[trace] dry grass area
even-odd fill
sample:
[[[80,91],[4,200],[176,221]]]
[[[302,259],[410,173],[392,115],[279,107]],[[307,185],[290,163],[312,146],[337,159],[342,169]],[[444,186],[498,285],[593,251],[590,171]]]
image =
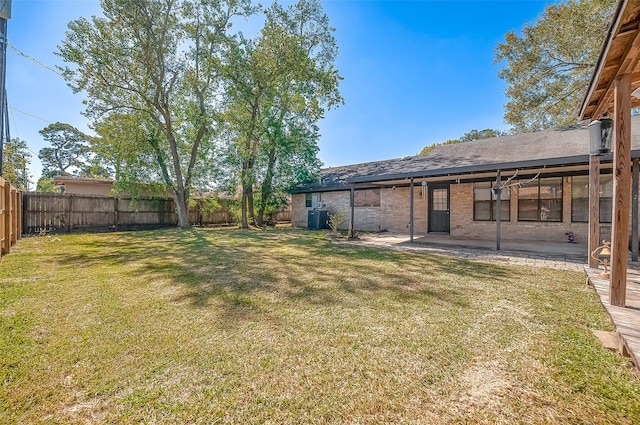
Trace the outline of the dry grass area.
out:
[[[581,273],[492,264],[331,243],[319,232],[279,229],[264,231],[212,230],[138,232],[23,239],[0,264],[0,423],[56,423],[241,424],[515,423],[640,424],[640,383],[624,359],[602,348],[589,329],[611,330],[611,324]]]

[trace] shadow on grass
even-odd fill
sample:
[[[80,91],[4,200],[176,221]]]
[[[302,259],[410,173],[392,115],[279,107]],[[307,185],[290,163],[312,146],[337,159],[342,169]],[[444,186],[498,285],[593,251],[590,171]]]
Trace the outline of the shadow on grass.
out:
[[[424,254],[404,253],[377,248],[332,244],[319,232],[290,229],[255,231],[226,229],[222,230],[164,230],[94,236],[78,243],[74,249],[58,256],[58,264],[71,267],[113,266],[117,273],[148,277],[149,282],[162,279],[184,289],[171,301],[189,304],[197,308],[208,307],[213,300],[223,307],[230,320],[247,315],[267,313],[270,301],[359,308],[358,298],[387,293],[389,298],[404,302],[434,299],[459,307],[467,306],[468,291],[459,283],[466,279],[510,282],[515,278],[513,269],[490,264]]]

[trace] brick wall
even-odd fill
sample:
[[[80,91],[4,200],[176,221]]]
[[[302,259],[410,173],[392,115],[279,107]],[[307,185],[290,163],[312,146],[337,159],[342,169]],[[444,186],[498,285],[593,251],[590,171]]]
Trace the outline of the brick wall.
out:
[[[567,209],[566,204],[567,199],[566,190],[566,183],[563,189],[564,196],[563,203],[563,222],[517,222],[517,202],[518,194],[517,187],[512,188],[510,200],[510,221],[501,221],[501,238],[505,240],[514,239],[527,239],[559,241],[566,240],[565,232],[572,231],[579,240],[583,235],[586,241],[588,226],[584,223],[570,223],[570,195],[568,208],[569,220],[566,220]],[[451,184],[451,235],[457,238],[486,239],[496,238],[496,223],[491,221],[473,221],[473,183]]]
[[[356,207],[354,211],[355,230],[368,231],[377,231],[384,229],[393,232],[408,233],[410,218],[409,212],[410,202],[410,191],[408,187],[401,188],[380,188],[380,206],[372,207]],[[326,205],[325,209],[330,211],[337,210],[344,210],[347,220],[339,227],[344,230],[348,228],[351,214],[350,203],[350,190],[341,191],[317,193],[318,201]],[[422,188],[418,185],[414,190],[414,221],[416,234],[420,232],[425,233],[426,229],[426,202],[422,195]],[[311,208],[305,207],[305,194],[294,194],[292,198],[292,225],[296,227],[307,227],[308,212]]]
[[[303,194],[293,194],[291,198],[292,224],[293,227],[307,227],[308,222],[308,218],[307,216],[309,208],[305,208],[305,202],[306,196],[303,192]]]
[[[588,223],[572,223],[571,218],[571,178],[566,176],[563,180],[563,222],[538,222],[518,221],[518,187],[514,186],[511,191],[510,204],[510,221],[501,223],[501,238],[505,240],[521,240],[525,239],[555,241],[567,241],[566,232],[573,232],[577,243],[587,242],[588,236]],[[487,221],[473,221],[473,184],[451,184],[451,235],[457,238],[488,239],[496,237],[496,223]],[[611,231],[611,225],[601,225],[601,232],[602,238],[607,238]]]
[[[518,186],[512,187],[510,201],[510,221],[501,223],[501,238],[505,240],[527,240],[567,241],[566,232],[573,232],[577,242],[586,242],[588,237],[588,223],[571,223],[571,178],[566,176],[563,180],[563,222],[518,222]],[[380,207],[355,207],[355,230],[376,231],[382,229],[399,233],[409,233],[410,188],[406,187],[382,188],[380,192]],[[473,183],[450,184],[450,217],[451,235],[456,238],[483,239],[494,239],[496,234],[496,222],[473,221]],[[325,204],[328,210],[341,209],[346,212],[347,219],[340,228],[347,230],[350,218],[350,191],[344,191],[317,193],[319,200]],[[419,236],[427,233],[427,200],[423,194],[423,189],[419,184],[414,189],[414,235]],[[309,208],[305,208],[305,194],[297,194],[292,196],[292,225],[299,227],[307,227],[307,216]],[[601,225],[601,239],[610,239],[611,225]]]

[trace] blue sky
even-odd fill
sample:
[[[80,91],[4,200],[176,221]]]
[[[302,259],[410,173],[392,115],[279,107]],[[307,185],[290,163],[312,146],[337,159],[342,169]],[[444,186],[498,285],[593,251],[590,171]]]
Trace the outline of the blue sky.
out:
[[[493,64],[494,49],[509,30],[520,31],[526,22],[532,22],[544,9],[546,1],[374,1],[330,0],[323,3],[335,31],[339,49],[337,67],[344,78],[340,86],[346,104],[329,112],[321,123],[320,157],[326,166],[331,166],[387,159],[416,154],[426,145],[458,137],[470,130],[487,128],[508,129],[503,120],[504,84],[497,76],[501,64]],[[27,141],[33,155],[31,171],[36,181],[42,170],[36,153],[46,145],[37,131],[57,121],[69,123],[90,133],[83,112],[82,95],[73,93],[60,76],[16,53],[15,49],[7,48],[7,89],[9,104],[11,135]],[[14,0],[8,27],[9,43],[50,68],[63,64],[54,53],[64,36],[68,22],[81,16],[89,17],[101,13],[97,0]]]

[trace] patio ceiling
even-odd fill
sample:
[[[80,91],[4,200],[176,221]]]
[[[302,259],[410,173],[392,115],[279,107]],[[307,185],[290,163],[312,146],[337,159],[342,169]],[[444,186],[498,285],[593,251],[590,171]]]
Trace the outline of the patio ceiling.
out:
[[[614,82],[620,75],[631,74],[631,93],[640,87],[640,0],[621,0],[613,17],[612,24],[610,28],[581,108],[580,119],[597,119],[608,113],[613,113],[614,91]],[[640,99],[632,96],[631,101],[631,107],[640,107]]]

